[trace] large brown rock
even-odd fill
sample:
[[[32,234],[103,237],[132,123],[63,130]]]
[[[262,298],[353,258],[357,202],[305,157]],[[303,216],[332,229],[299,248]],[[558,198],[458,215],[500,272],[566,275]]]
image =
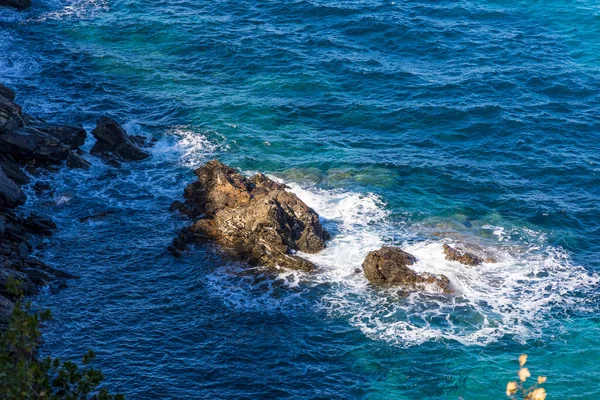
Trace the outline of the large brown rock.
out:
[[[98,156],[107,162],[116,166],[119,160],[124,161],[137,161],[149,158],[151,154],[137,147],[144,143],[139,137],[130,135],[115,121],[107,117],[101,117],[92,133],[97,142],[92,149],[91,154]]]
[[[304,270],[313,270],[315,265],[294,252],[316,253],[324,249],[329,234],[321,225],[318,215],[295,195],[287,191],[285,185],[274,182],[262,174],[258,174],[249,179],[217,160],[213,160],[195,171],[199,180],[191,184],[185,189],[184,197],[189,208],[202,215],[187,231],[186,237],[192,237],[199,241],[214,240],[222,246],[228,253],[253,263],[268,266]]]
[[[391,247],[385,246],[380,249],[369,253],[362,265],[365,275],[370,282],[377,285],[386,286],[398,286],[405,290],[410,291],[424,290],[428,286],[436,286],[442,293],[450,293],[453,291],[447,277],[443,275],[437,276],[426,273],[417,273],[408,267],[416,262],[416,258],[412,255],[396,247]]]
[[[476,266],[481,264],[485,261],[483,259],[471,253],[463,251],[462,249],[454,248],[444,243],[443,247],[443,251],[445,255],[445,259],[451,261],[455,261],[463,264],[469,266]]]

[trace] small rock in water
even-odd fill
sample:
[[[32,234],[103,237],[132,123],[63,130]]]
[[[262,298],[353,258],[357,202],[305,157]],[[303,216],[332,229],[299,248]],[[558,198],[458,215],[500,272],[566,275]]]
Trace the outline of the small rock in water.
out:
[[[407,267],[417,262],[416,257],[396,247],[391,247],[385,246],[380,249],[369,253],[362,265],[365,275],[370,282],[377,285],[388,286],[397,286],[406,291],[417,291],[426,289],[427,286],[432,285],[437,286],[442,293],[452,293],[453,291],[449,279],[443,275],[437,276],[426,273],[418,273]]]
[[[145,146],[145,138],[138,136],[129,135],[117,122],[107,117],[102,117],[98,122],[92,133],[96,142],[90,153],[99,157],[106,163],[115,167],[120,167],[120,160],[127,161],[138,161],[150,157],[150,153],[140,149],[138,146]]]
[[[68,287],[67,282],[61,279],[50,283],[50,291],[53,295],[57,294],[64,289]]]
[[[465,265],[472,266],[476,266],[482,264],[483,260],[479,257],[471,253],[462,251],[463,250],[453,248],[445,243],[443,246],[443,251],[445,255],[445,259],[451,261],[456,261]]]

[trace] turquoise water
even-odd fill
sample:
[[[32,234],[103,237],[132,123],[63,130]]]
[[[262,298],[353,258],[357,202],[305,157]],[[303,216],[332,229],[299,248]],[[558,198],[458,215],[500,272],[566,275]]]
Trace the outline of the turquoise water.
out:
[[[43,251],[46,260],[82,278],[57,295],[42,294],[36,302],[52,310],[56,319],[46,327],[43,352],[76,360],[89,346],[96,350],[109,387],[132,398],[295,398],[502,399],[506,382],[514,377],[518,354],[529,353],[532,373],[547,375],[549,398],[594,399],[600,395],[600,322],[599,316],[600,190],[600,9],[594,2],[408,1],[162,1],[42,0],[25,14],[0,9],[0,80],[14,86],[25,109],[48,120],[80,123],[91,129],[99,115],[111,114],[133,132],[160,139],[150,160],[115,171],[96,161],[89,172],[64,171],[48,178],[56,189],[54,196],[37,198],[31,205],[55,216],[61,229]],[[320,267],[313,275],[255,269],[223,259],[212,246],[198,246],[182,259],[173,259],[165,249],[185,221],[167,210],[194,177],[190,170],[215,156],[247,173],[262,171],[280,179],[318,212],[334,236],[326,252],[311,257]],[[457,295],[415,294],[405,299],[393,291],[373,289],[356,270],[368,252],[385,244],[399,245],[420,258],[416,270],[447,274],[457,290]],[[499,262],[471,269],[447,263],[441,254],[442,243],[479,245]],[[101,221],[80,223],[77,218],[108,209],[118,211]]]

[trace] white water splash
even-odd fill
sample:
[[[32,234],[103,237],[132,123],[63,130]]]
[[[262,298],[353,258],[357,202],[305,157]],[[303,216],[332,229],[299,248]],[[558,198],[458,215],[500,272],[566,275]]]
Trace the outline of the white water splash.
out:
[[[219,144],[212,141],[192,127],[186,126],[176,126],[169,129],[167,134],[175,138],[176,142],[167,146],[162,148],[162,152],[171,158],[173,152],[179,154],[178,158],[181,165],[188,168],[196,168],[206,161],[207,155],[214,153],[220,149],[226,149],[225,145]]]
[[[288,272],[277,288],[286,287],[290,281],[295,283],[295,291],[288,291],[290,297],[262,282],[263,290],[259,290],[248,277],[241,291],[232,279],[227,298],[230,305],[252,310],[283,309],[294,306],[294,301],[314,297],[317,290],[321,307],[332,316],[348,318],[349,323],[374,340],[383,340],[397,346],[413,346],[432,340],[454,340],[466,345],[488,345],[507,335],[521,341],[539,337],[549,325],[558,322],[569,311],[589,311],[590,304],[584,301],[585,294],[600,284],[599,276],[588,273],[583,267],[572,265],[569,255],[563,250],[540,244],[546,235],[524,228],[510,234],[500,226],[481,226],[493,230],[496,241],[487,241],[486,250],[498,262],[469,267],[445,260],[441,246],[451,240],[438,238],[400,245],[404,249],[419,259],[413,267],[416,271],[447,275],[456,291],[454,295],[442,295],[433,291],[426,293],[413,293],[405,297],[396,290],[375,288],[369,285],[362,272],[361,265],[368,252],[378,248],[404,232],[409,237],[408,229],[389,222],[385,204],[376,195],[324,190],[287,183],[291,190],[322,216],[324,224],[334,235],[323,253],[303,256],[318,264],[319,270],[311,274]],[[226,274],[221,271],[213,282],[215,286],[221,285]],[[523,240],[513,244],[513,236]]]

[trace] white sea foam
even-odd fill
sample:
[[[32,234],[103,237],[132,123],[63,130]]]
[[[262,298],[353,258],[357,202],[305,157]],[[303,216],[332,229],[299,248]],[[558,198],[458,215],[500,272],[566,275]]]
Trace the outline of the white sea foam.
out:
[[[284,279],[272,277],[277,290],[261,280],[258,286],[252,281],[256,278],[246,276],[241,291],[237,285],[241,280],[221,270],[212,276],[214,285],[223,289],[223,279],[227,280],[227,302],[232,306],[255,310],[282,309],[293,306],[298,299],[317,298],[322,308],[332,316],[343,317],[369,337],[401,346],[417,345],[430,340],[455,340],[466,345],[486,345],[508,335],[522,341],[541,336],[545,328],[563,318],[568,311],[581,310],[594,306],[585,302],[585,294],[600,283],[599,277],[572,263],[566,251],[543,244],[545,234],[528,229],[506,228],[499,226],[482,226],[493,231],[496,239],[486,241],[486,250],[497,262],[470,267],[445,260],[441,246],[452,241],[436,238],[414,242],[397,244],[417,257],[418,261],[413,267],[416,271],[447,275],[456,291],[454,295],[441,295],[433,290],[404,296],[393,289],[377,289],[369,285],[360,269],[366,254],[399,236],[409,236],[410,229],[390,222],[384,202],[375,195],[323,190],[288,183],[291,190],[320,214],[326,227],[334,234],[325,251],[314,255],[302,255],[319,265],[318,271],[311,274],[286,272]],[[295,290],[285,295],[286,282],[294,282]]]
[[[36,18],[36,20],[41,21],[51,19],[65,19],[69,18],[82,19],[87,19],[96,17],[99,13],[109,11],[109,4],[108,0],[72,0],[65,3],[61,2],[60,9],[46,13]]]
[[[226,146],[221,144],[216,143],[210,140],[203,134],[193,127],[185,126],[174,126],[168,130],[167,134],[177,140],[175,142],[163,143],[158,147],[155,153],[161,153],[171,158],[174,153],[179,155],[178,159],[182,166],[190,168],[196,168],[206,161],[207,155],[213,153],[222,148],[226,148]]]

